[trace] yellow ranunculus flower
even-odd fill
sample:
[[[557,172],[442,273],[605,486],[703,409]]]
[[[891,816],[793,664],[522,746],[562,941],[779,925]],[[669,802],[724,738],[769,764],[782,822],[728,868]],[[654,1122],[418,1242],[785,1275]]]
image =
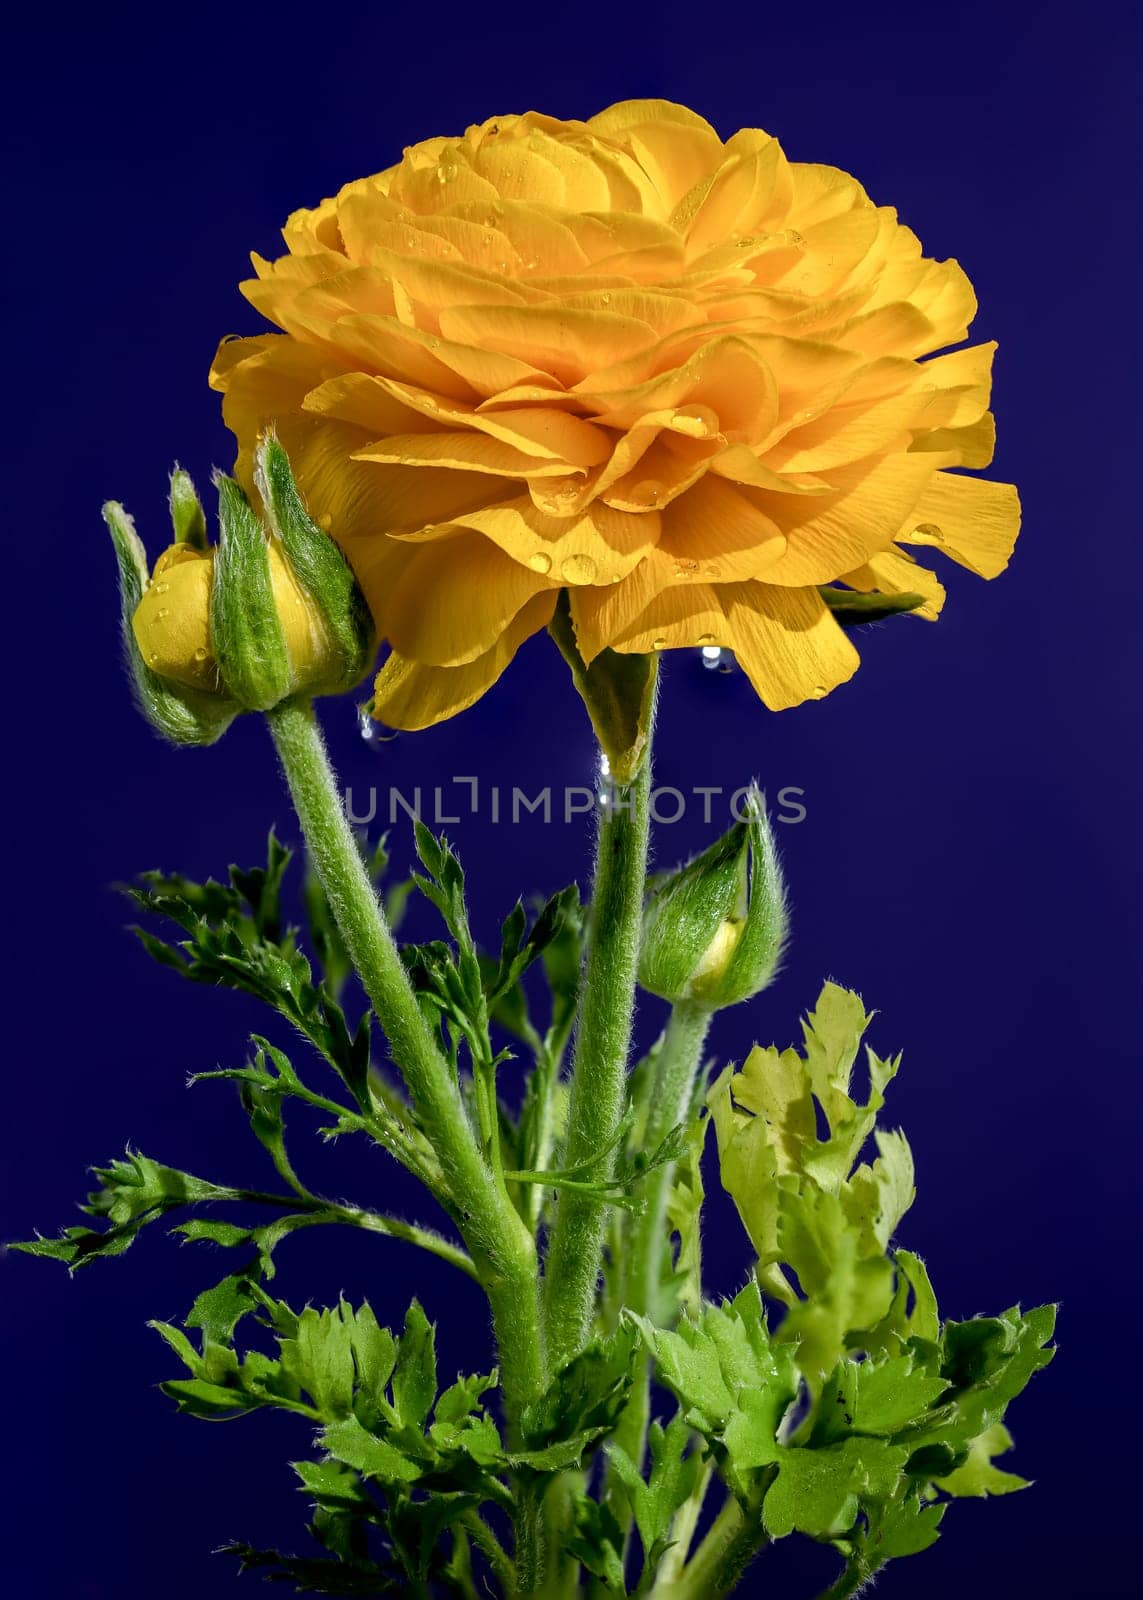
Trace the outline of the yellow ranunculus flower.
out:
[[[823,695],[854,673],[858,655],[817,591],[828,582],[881,593],[921,592],[928,617],[942,604],[943,587],[904,547],[933,546],[987,578],[1004,569],[1019,525],[1016,490],[948,469],[984,467],[991,458],[990,343],[921,359],[965,339],[976,301],[959,264],[925,259],[916,236],[839,169],[788,161],[774,138],[748,128],[724,142],[699,115],[664,101],[624,102],[585,122],[513,115],[408,148],[399,164],[288,220],[284,258],[261,261],[243,293],[282,333],[223,342],[211,375],[240,444],[239,475],[248,485],[258,429],[275,422],[311,509],[346,553],[392,652],[377,682],[376,715],[398,727],[423,727],[469,706],[495,681],[521,642],[550,621],[558,589],[568,587],[580,651],[589,662],[604,646],[631,653],[712,643],[732,648],[764,702],[775,710]]]

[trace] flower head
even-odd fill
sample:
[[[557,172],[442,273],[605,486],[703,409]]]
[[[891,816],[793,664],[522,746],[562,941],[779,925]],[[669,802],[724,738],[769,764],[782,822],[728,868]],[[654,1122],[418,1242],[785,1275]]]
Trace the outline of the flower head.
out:
[[[421,727],[464,709],[493,683],[524,639],[549,624],[559,590],[568,589],[578,649],[588,664],[604,649],[646,653],[684,645],[730,646],[764,702],[775,710],[824,695],[852,674],[859,659],[822,586],[902,597],[932,618],[943,603],[943,586],[910,552],[930,545],[987,578],[1004,569],[1019,525],[1016,490],[957,472],[991,460],[990,344],[934,355],[965,339],[976,301],[960,266],[924,258],[918,238],[839,169],[788,161],[775,138],[748,128],[724,142],[699,115],[664,101],[632,101],[580,123],[531,114],[504,117],[408,148],[399,164],[288,220],[285,257],[261,261],[243,293],[282,332],[223,342],[211,373],[240,446],[238,477],[249,484],[258,431],[275,423],[311,509],[347,554],[391,653],[377,683],[375,714],[396,726]]]

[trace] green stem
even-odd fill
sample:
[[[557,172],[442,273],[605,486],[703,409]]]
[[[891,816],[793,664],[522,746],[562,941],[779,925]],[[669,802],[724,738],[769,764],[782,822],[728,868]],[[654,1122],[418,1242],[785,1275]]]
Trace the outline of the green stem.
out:
[[[818,1600],[849,1600],[860,1593],[864,1587],[873,1578],[873,1573],[862,1564],[854,1565],[848,1564],[835,1583],[819,1595]]]
[[[515,1584],[515,1571],[512,1563],[500,1542],[477,1511],[471,1510],[461,1515],[460,1522],[486,1556],[505,1594],[511,1594]]]
[[[308,1225],[345,1224],[417,1246],[456,1267],[474,1280],[479,1281],[474,1262],[464,1250],[433,1230],[363,1208],[348,1206],[308,1194],[284,1196],[257,1191],[235,1190],[232,1197],[243,1202],[262,1204],[288,1210],[300,1207]]]
[[[720,1600],[734,1590],[750,1562],[769,1542],[761,1524],[760,1509],[749,1522],[738,1501],[729,1496],[693,1558],[687,1563],[679,1576],[665,1586],[656,1585],[652,1592],[652,1600],[703,1600]]]
[[[684,1000],[673,1008],[647,1096],[648,1108],[643,1146],[651,1154],[686,1116],[711,1019],[709,1010]],[[657,1320],[664,1250],[667,1205],[674,1172],[673,1164],[659,1168],[643,1181],[643,1212],[633,1215],[625,1253],[624,1304],[629,1310]],[[638,1467],[642,1465],[650,1408],[650,1365],[644,1364],[619,1422],[615,1438]]]
[[[612,1144],[625,1108],[649,830],[650,760],[648,753],[633,784],[617,790],[603,811],[599,831],[587,963],[571,1085],[565,1167],[578,1168]],[[606,1203],[594,1196],[565,1190],[561,1195],[545,1269],[545,1316],[553,1368],[576,1356],[589,1339],[595,1314],[597,1286],[602,1262]],[[600,1166],[599,1179],[605,1182],[615,1168],[615,1150]]]
[[[392,1056],[408,1087],[418,1118],[438,1157],[457,1222],[491,1306],[499,1352],[510,1431],[517,1434],[521,1409],[542,1392],[545,1380],[534,1240],[481,1154],[462,1100],[459,1086],[418,1003],[343,810],[334,777],[310,703],[301,700],[284,702],[266,715],[314,865],[350,957],[388,1039]]]

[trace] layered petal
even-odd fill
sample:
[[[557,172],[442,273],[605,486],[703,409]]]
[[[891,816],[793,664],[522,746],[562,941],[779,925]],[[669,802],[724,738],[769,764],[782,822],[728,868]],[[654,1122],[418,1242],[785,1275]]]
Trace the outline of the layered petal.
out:
[[[258,432],[276,426],[310,507],[347,553],[391,650],[378,699],[395,725],[418,726],[451,715],[483,692],[566,587],[581,651],[662,649],[714,642],[734,649],[764,702],[776,708],[819,696],[851,675],[857,656],[817,592],[822,585],[922,597],[921,616],[937,616],[945,590],[906,550],[928,544],[988,578],[1005,567],[1020,523],[1016,490],[949,469],[983,469],[992,458],[991,343],[951,350],[971,324],[976,297],[958,262],[927,259],[915,234],[840,168],[791,161],[769,133],[745,128],[724,142],[700,115],[665,101],[636,99],[566,123],[537,112],[503,116],[409,147],[397,164],[288,219],[279,260],[256,259],[246,297],[281,331],[222,344],[211,375],[239,444],[238,474],[248,486]]]

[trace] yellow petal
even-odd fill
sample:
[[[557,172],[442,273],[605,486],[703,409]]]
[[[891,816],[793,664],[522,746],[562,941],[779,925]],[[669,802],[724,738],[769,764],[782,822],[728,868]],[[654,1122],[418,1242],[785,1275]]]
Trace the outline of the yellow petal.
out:
[[[772,710],[781,710],[810,699],[819,699],[853,675],[860,661],[857,653],[815,589],[795,590],[777,589],[760,582],[726,585],[672,586],[653,597],[638,619],[617,638],[606,641],[620,651],[641,653],[685,646],[716,644],[733,648],[740,663],[762,700]]]
[[[454,666],[470,663],[489,650],[506,627],[532,597],[559,586],[504,553],[484,534],[467,530],[455,537],[411,546],[399,545],[403,558],[390,576],[389,586],[375,613],[380,631],[400,654],[429,665]]]
[[[631,515],[596,502],[577,515],[557,517],[539,510],[527,496],[453,518],[457,524],[477,531],[538,577],[571,586],[614,584],[626,576],[657,543],[660,532],[660,518],[654,511]]]
[[[996,577],[1008,564],[1020,526],[1020,503],[1016,487],[941,471],[914,505],[908,526],[896,535],[901,543],[936,546],[955,561],[986,578]]]
[[[779,589],[766,584],[755,583],[720,589],[720,597],[730,619],[730,641],[738,661],[766,706],[775,711],[823,697],[852,676],[859,664],[859,655],[815,589]]]
[[[672,564],[674,578],[688,582],[731,582],[766,576],[781,563],[788,543],[777,523],[730,483],[709,474],[667,508],[663,518],[663,530],[659,545],[660,556]]]
[[[563,462],[546,460],[524,453],[503,442],[473,430],[392,434],[354,452],[355,460],[464,470],[517,479],[535,475],[565,475],[568,469]]]
[[[561,308],[458,305],[441,311],[441,332],[448,339],[496,352],[502,357],[513,358],[542,369],[568,386],[580,382],[587,374],[610,361],[626,357],[653,344],[656,336],[648,323],[606,312],[569,311]]]
[[[944,458],[920,453],[893,455],[875,463],[837,469],[829,475],[836,493],[819,497],[798,497],[754,492],[751,496],[787,538],[786,550],[766,573],[767,583],[796,587],[826,583],[866,562],[872,554],[891,545]]]
[[[404,657],[395,651],[390,654],[375,681],[374,712],[378,720],[394,728],[412,730],[425,728],[447,719],[468,708],[492,686],[506,668],[521,643],[548,624],[555,608],[555,593],[539,595],[525,605],[491,647],[468,664],[452,667],[430,666]]]
[[[911,449],[943,453],[948,456],[950,464],[976,469],[987,467],[993,459],[996,435],[995,421],[991,413],[987,413],[970,425],[954,428],[939,428],[918,434],[914,439]]]

